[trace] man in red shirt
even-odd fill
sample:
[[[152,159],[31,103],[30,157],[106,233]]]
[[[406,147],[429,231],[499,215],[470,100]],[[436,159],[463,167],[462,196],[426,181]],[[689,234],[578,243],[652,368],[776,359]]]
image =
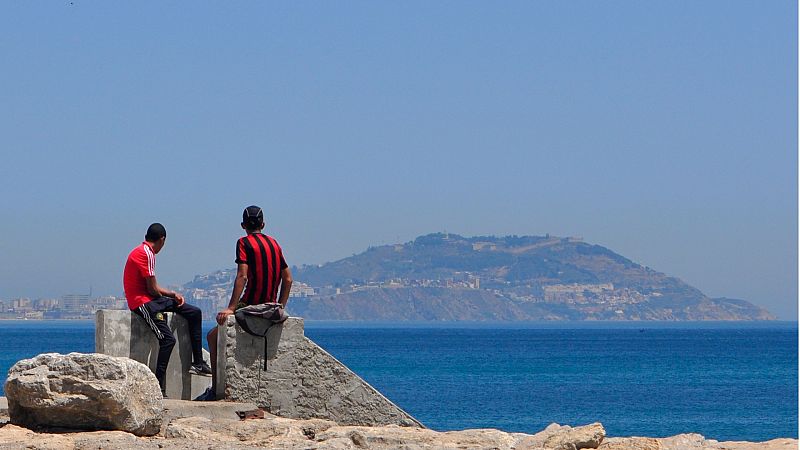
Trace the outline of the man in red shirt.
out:
[[[191,373],[207,376],[211,375],[211,368],[203,361],[201,336],[202,332],[202,315],[200,309],[186,303],[182,295],[176,292],[162,288],[158,283],[155,276],[155,256],[165,246],[166,234],[165,228],[159,223],[153,223],[149,227],[145,236],[145,241],[130,252],[125,266],[123,279],[124,289],[129,309],[144,319],[159,340],[159,350],[155,374],[161,388],[162,394],[165,394],[166,371],[171,352],[176,342],[164,316],[164,312],[174,312],[184,317],[188,321],[193,357],[193,363],[190,369]]]
[[[290,269],[285,261],[281,248],[275,239],[262,233],[265,224],[262,209],[257,206],[249,206],[244,211],[241,226],[248,234],[237,241],[236,252],[237,274],[228,307],[217,314],[216,320],[219,325],[225,324],[227,317],[240,307],[270,302],[278,302],[285,308],[293,281]],[[211,357],[211,362],[214,374],[216,366],[217,338],[218,328],[214,327],[207,335]],[[211,387],[197,399],[215,400],[215,378]]]

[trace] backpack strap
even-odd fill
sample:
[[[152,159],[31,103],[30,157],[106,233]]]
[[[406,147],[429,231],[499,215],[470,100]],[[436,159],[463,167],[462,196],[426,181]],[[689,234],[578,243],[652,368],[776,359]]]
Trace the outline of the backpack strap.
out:
[[[268,333],[272,326],[276,324],[280,324],[286,321],[289,317],[285,312],[283,308],[276,303],[269,303],[253,306],[243,307],[236,311],[235,316],[238,325],[246,332],[252,335],[264,338],[264,347],[263,356],[264,360],[263,367],[263,371],[268,371]],[[269,326],[264,331],[264,335],[254,332],[248,325],[247,316],[259,317],[269,322]]]
[[[264,372],[268,371],[267,370],[267,350],[269,347],[269,338],[268,340],[266,333],[264,336]]]

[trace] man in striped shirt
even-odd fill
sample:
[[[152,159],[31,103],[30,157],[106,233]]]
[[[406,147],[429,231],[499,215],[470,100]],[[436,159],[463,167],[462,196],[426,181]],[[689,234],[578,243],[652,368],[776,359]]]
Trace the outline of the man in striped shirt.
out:
[[[232,314],[240,307],[270,302],[278,302],[283,308],[287,304],[292,283],[292,276],[284,257],[280,246],[275,239],[262,233],[265,224],[262,209],[257,206],[249,206],[244,211],[241,226],[248,234],[237,241],[236,250],[237,273],[228,307],[217,314],[216,320],[219,325],[225,325],[228,316]],[[216,375],[217,327],[209,332],[207,337],[211,356],[212,372]],[[211,389],[201,397],[209,400],[214,399],[215,379]]]
[[[144,319],[159,341],[159,350],[155,373],[161,388],[162,395],[165,395],[166,371],[172,350],[176,341],[167,323],[164,313],[173,312],[182,315],[188,322],[193,356],[193,363],[189,371],[192,373],[207,376],[211,375],[211,370],[203,360],[202,351],[202,316],[200,308],[187,304],[181,294],[161,287],[155,278],[155,256],[165,246],[166,234],[165,228],[159,222],[150,225],[145,236],[145,241],[130,252],[124,270],[123,281],[124,289],[129,309]]]

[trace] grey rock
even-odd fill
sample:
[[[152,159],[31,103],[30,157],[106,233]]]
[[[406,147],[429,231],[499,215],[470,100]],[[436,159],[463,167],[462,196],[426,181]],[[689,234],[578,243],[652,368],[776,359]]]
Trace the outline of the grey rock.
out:
[[[162,397],[157,380],[148,367],[133,360],[98,354],[71,353],[67,355],[48,353],[17,362],[10,370],[4,387],[8,401],[10,419],[12,423],[30,428],[59,428],[89,430],[120,430],[143,436],[153,435],[159,432],[163,413]]]
[[[587,436],[595,435],[599,430],[594,425],[573,428],[553,425],[538,435],[507,433],[493,429],[476,429],[446,432],[438,432],[424,428],[390,425],[377,427],[341,426],[329,421],[317,419],[298,420],[269,416],[262,419],[235,420],[225,418],[189,417],[172,419],[162,437],[138,437],[117,431],[103,431],[75,433],[39,433],[10,424],[0,428],[0,450],[25,448],[42,449],[108,449],[121,450],[158,449],[184,450],[249,449],[348,450],[366,448],[372,450],[440,450],[444,449],[553,450],[552,445],[573,449]],[[604,439],[599,448],[613,450],[659,450],[680,448],[710,450],[797,450],[797,439],[779,439],[762,443],[740,442],[719,442],[705,439],[698,435],[682,435],[659,439],[633,437]],[[541,445],[557,436],[561,439],[558,443],[550,441],[547,448],[533,443],[536,439]],[[577,439],[571,441],[563,440],[567,435]]]
[[[686,434],[681,434],[665,438],[659,440],[664,450],[675,450],[704,449],[710,447],[704,436],[694,433],[688,433]]]
[[[541,448],[559,450],[591,449],[599,447],[605,437],[605,431],[601,423],[595,423],[583,426],[573,427],[553,423],[540,432],[521,440],[519,444],[525,448]]]
[[[240,420],[237,411],[244,411],[255,410],[257,406],[251,403],[243,403],[219,401],[210,401],[209,402],[168,399],[163,400],[164,410],[164,421],[168,422],[174,419],[190,417],[202,417],[210,419],[215,419],[219,418],[223,419]]]
[[[712,439],[706,439],[702,435],[694,433],[688,433],[662,438],[636,437],[617,437],[604,440],[599,449],[604,450],[721,450],[797,450],[798,441],[794,439],[783,438],[762,442],[729,441],[720,442]]]
[[[664,448],[659,440],[654,438],[636,437],[626,437],[624,438],[611,438],[604,440],[602,444],[598,448],[602,450],[662,450]]]
[[[87,433],[87,436],[76,437],[73,442],[74,450],[92,450],[103,449],[116,450],[126,448],[136,448],[140,449],[147,448],[159,448],[155,445],[146,445],[137,441],[137,437],[131,434],[119,431],[107,432],[103,432]]]

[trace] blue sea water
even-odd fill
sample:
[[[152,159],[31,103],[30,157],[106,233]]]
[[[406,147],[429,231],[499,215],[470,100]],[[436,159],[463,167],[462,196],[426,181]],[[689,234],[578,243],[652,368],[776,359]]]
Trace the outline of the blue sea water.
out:
[[[447,324],[437,325],[379,324],[358,325],[307,321],[305,334],[426,425],[437,430],[491,427],[514,432],[537,432],[552,422],[575,425],[601,421],[610,436],[665,436],[695,431],[713,439],[761,441],[778,437],[798,437],[798,331],[796,323],[693,324],[621,323],[496,324],[492,325]],[[93,322],[59,321],[0,321],[0,372],[4,378],[13,362],[45,352],[92,352],[94,347]]]

